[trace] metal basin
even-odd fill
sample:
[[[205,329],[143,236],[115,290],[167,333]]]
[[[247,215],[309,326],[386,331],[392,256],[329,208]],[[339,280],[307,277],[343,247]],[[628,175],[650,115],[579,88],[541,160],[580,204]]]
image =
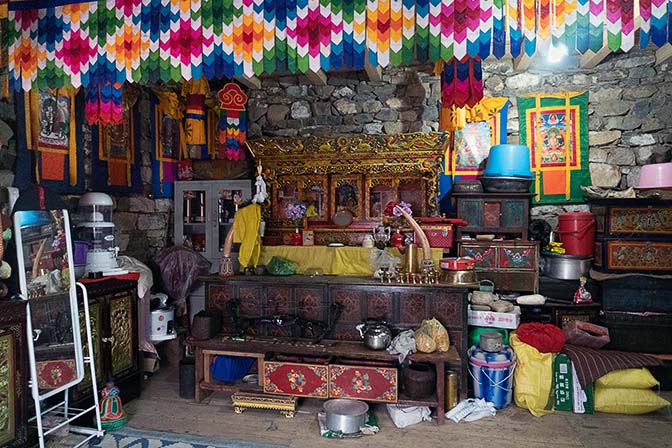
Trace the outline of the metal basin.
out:
[[[492,192],[496,193],[501,192],[521,192],[519,193],[529,192],[530,186],[532,182],[533,178],[515,177],[485,177],[480,177],[483,187],[486,192]]]
[[[365,425],[369,408],[368,404],[362,401],[347,399],[332,399],[324,403],[323,407],[326,414],[326,424],[329,430],[346,434],[351,434],[359,432],[361,428]]]
[[[552,278],[564,280],[578,280],[581,276],[585,276],[591,268],[591,264],[593,257],[587,256],[577,256],[544,252],[542,254],[540,266],[542,274]]]

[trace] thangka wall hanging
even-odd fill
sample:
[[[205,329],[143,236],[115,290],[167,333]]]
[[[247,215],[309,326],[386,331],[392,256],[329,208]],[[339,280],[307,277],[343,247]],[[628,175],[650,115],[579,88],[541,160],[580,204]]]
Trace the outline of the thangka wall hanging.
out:
[[[543,94],[517,97],[520,125],[520,142],[531,149],[531,166],[535,176],[534,191],[536,195],[533,201],[538,204],[583,202],[582,185],[590,185],[588,133],[588,92],[568,92],[557,94]]]
[[[91,143],[92,164],[90,186],[92,190],[114,193],[142,193],[142,184],[140,168],[141,163],[139,130],[140,122],[137,106],[137,94],[129,88],[125,88],[122,109],[122,122],[118,124],[98,124],[91,127],[92,138]]]
[[[16,93],[15,100],[18,127],[17,138],[17,156],[15,186],[22,189],[33,183],[37,183],[54,192],[62,194],[76,194],[84,192],[84,178],[81,130],[84,106],[83,95],[76,95],[76,89],[35,90],[25,93]]]
[[[533,56],[537,52],[546,52],[551,45],[566,44],[569,53],[597,52],[605,46],[614,51],[629,51],[635,44],[635,16],[640,20],[640,45],[661,47],[672,42],[672,30],[668,30],[672,11],[667,0],[584,0],[347,0],[164,0],[106,0],[83,2],[76,0],[10,0],[8,40],[10,81],[14,89],[99,85],[129,82],[155,83],[205,78],[216,79],[286,72],[294,73],[364,68],[366,59],[374,66],[405,65],[469,58]]]
[[[179,161],[187,158],[186,138],[183,124],[184,114],[181,103],[176,92],[155,90],[151,97],[151,127],[153,131],[152,140],[152,194],[158,198],[169,198],[173,196],[173,184],[177,177],[177,165]]]
[[[230,82],[225,85],[218,93],[218,97],[220,101],[220,121],[218,158],[232,160],[246,160],[245,149],[247,122],[246,109],[247,96],[236,83]]]
[[[453,106],[441,109],[440,118],[440,130],[451,132],[451,141],[444,158],[444,171],[440,177],[440,194],[443,199],[452,188],[453,181],[461,179],[473,179],[480,175],[484,169],[483,162],[488,156],[490,147],[497,144],[506,143],[506,123],[509,103],[507,98],[501,97],[486,97],[473,107],[458,108]],[[442,211],[448,211],[449,205],[442,202]]]

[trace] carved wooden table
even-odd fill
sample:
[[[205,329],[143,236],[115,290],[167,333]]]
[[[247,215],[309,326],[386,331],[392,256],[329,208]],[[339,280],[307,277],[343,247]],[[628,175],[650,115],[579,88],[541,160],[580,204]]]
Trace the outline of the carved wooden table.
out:
[[[352,374],[347,367],[335,371],[335,366],[353,365],[365,367],[382,382],[380,375],[389,381],[390,387],[376,395],[374,390],[367,400],[422,405],[436,408],[439,421],[443,421],[445,378],[446,367],[458,373],[460,396],[466,398],[467,386],[466,353],[467,336],[466,289],[441,284],[427,285],[404,285],[393,283],[384,283],[366,278],[342,276],[292,276],[284,277],[262,276],[237,276],[225,279],[212,276],[202,278],[206,291],[206,310],[222,312],[224,325],[224,336],[196,343],[196,401],[200,400],[212,390],[238,391],[240,387],[213,381],[208,370],[213,355],[243,353],[257,358],[261,380],[264,365],[277,361],[274,356],[278,354],[295,356],[314,360],[295,363],[325,366],[317,370],[321,379],[329,375]],[[386,352],[369,350],[364,347],[354,326],[368,318],[383,319],[396,331],[417,328],[423,320],[435,317],[448,329],[452,350],[443,354],[413,354],[411,360],[427,362],[435,366],[437,374],[436,394],[425,400],[411,400],[391,387],[396,383],[397,357]],[[235,334],[229,310],[229,302],[240,300],[239,311],[242,318],[281,315],[294,315],[305,319],[329,321],[333,303],[341,306],[340,317],[328,339],[314,345],[305,340],[296,340],[301,335],[293,328],[262,325],[251,328],[245,341],[237,341],[226,335]],[[302,395],[328,399],[330,392],[328,384],[312,392],[307,392]],[[255,388],[249,385],[245,386],[252,391],[261,391],[261,384]],[[284,393],[280,384],[277,393]]]

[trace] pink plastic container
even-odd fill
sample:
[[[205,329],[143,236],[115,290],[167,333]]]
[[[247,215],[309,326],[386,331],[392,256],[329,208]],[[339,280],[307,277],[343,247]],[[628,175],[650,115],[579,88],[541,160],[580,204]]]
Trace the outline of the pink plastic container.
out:
[[[639,182],[637,188],[644,189],[667,188],[672,188],[672,163],[667,163],[651,164],[642,166],[641,169]]]

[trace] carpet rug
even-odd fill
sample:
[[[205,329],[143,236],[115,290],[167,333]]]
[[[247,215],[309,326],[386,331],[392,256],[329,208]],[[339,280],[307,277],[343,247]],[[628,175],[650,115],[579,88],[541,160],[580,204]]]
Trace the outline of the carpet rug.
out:
[[[235,440],[228,440],[214,439],[206,437],[187,434],[179,434],[135,429],[133,428],[125,427],[118,430],[108,432],[99,443],[90,445],[90,448],[282,448],[286,445],[273,445]]]

